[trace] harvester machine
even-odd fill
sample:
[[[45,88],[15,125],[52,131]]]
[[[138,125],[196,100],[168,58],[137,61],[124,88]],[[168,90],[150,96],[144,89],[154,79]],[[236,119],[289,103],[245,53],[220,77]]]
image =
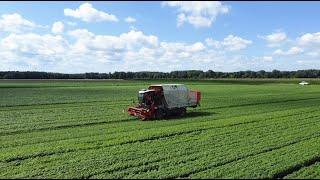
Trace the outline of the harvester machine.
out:
[[[147,89],[143,89],[139,91],[138,95],[138,99],[139,103],[134,107],[129,107],[127,111],[130,115],[138,117],[142,120],[157,119],[162,119],[171,116],[184,116],[186,113],[186,107],[196,107],[200,105],[201,93],[198,91],[189,91],[185,85],[181,84],[161,84],[159,85],[152,85]]]

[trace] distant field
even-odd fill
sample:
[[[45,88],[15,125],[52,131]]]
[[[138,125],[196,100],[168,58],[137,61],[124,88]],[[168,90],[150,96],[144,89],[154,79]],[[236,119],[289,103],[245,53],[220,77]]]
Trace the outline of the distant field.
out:
[[[320,178],[320,79],[308,80],[312,85],[302,86],[296,84],[303,79],[259,80],[221,80],[200,80],[171,81],[157,80],[149,81],[137,80],[133,81],[121,80],[68,80],[0,80],[0,178]],[[202,94],[201,106],[194,109],[190,108],[184,118],[150,121],[141,121],[124,113],[123,110],[135,102],[138,90],[156,83],[185,83],[191,89],[200,90]]]

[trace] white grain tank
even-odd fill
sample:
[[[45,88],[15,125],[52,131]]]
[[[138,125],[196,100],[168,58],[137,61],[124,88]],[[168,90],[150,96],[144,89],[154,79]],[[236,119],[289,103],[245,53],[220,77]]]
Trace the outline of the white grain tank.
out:
[[[163,84],[162,86],[165,99],[167,103],[169,109],[172,108],[187,107],[189,104],[189,91],[187,87],[185,85],[181,84]]]

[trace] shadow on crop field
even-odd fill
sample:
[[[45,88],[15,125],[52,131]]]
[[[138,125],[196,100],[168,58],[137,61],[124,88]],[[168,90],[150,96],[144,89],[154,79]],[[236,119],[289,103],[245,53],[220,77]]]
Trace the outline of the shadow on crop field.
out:
[[[155,119],[143,120],[146,121],[159,121],[168,120],[172,121],[177,120],[182,120],[190,118],[201,117],[210,116],[215,114],[219,114],[218,113],[212,112],[197,112],[193,111],[191,112],[187,112],[186,115],[182,116],[176,115],[171,115],[168,117],[166,117],[162,119]],[[138,120],[139,120],[139,118],[135,118]]]
[[[164,119],[162,120],[180,120],[190,118],[200,117],[209,116],[216,114],[218,113],[210,112],[197,112],[193,111],[195,112],[187,112],[186,115],[181,117],[182,116],[173,116],[167,117]],[[157,119],[160,120],[162,119]]]

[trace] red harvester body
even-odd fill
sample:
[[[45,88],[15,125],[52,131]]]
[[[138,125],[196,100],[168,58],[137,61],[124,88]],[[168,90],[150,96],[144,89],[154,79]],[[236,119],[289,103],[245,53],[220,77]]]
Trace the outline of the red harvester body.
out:
[[[134,107],[129,107],[127,111],[130,115],[138,117],[142,120],[153,119],[161,119],[173,115],[181,115],[179,116],[185,115],[187,107],[196,107],[200,105],[201,93],[198,91],[189,91],[185,85],[179,84],[164,84],[160,85],[151,85],[146,91],[146,89],[139,91],[139,97],[138,95],[139,104]]]

